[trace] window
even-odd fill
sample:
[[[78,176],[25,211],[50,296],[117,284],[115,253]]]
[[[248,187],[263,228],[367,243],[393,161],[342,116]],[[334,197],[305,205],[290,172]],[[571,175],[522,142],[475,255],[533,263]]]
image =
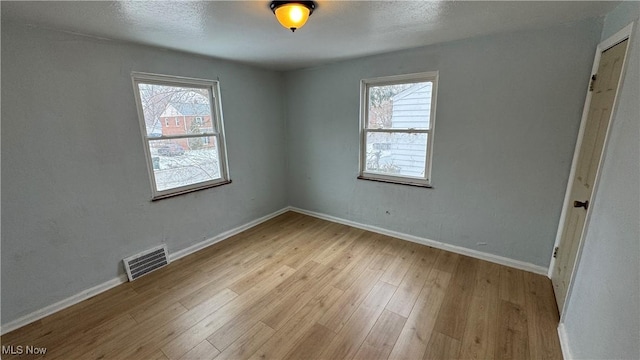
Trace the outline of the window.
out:
[[[169,120],[167,117],[165,120],[165,126],[168,127],[169,127]]]
[[[362,179],[431,187],[431,162],[433,143],[438,72],[421,73],[361,80],[360,141],[360,161],[359,178]]]
[[[203,122],[202,119],[202,117],[195,117],[195,123],[196,125],[201,126]]]
[[[176,126],[180,126],[180,120],[178,116],[177,118],[176,116],[175,121]]]
[[[218,81],[194,79],[134,72],[132,75],[140,125],[149,170],[153,200],[220,185],[230,183],[226,154],[223,123]],[[195,126],[173,127],[161,127],[161,118],[167,119],[164,125],[168,126],[168,117],[176,117],[176,126],[180,124],[178,117],[195,116],[205,116],[211,119],[211,126],[204,129]]]

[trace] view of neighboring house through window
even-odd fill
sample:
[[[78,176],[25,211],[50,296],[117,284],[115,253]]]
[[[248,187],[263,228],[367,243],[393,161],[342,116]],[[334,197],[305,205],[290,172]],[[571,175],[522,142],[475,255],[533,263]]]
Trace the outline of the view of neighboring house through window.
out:
[[[152,198],[157,199],[213,186],[224,184],[229,182],[218,81],[214,81],[139,73],[132,73],[135,94],[152,187]],[[176,126],[169,126],[172,122]]]
[[[358,178],[424,186],[431,186],[431,160],[434,132],[435,106],[438,72],[422,73],[361,80],[361,120],[360,171]]]

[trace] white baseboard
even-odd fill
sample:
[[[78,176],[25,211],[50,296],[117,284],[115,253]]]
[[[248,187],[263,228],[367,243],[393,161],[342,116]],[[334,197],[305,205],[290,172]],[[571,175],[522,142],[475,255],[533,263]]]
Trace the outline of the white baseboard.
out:
[[[557,329],[558,334],[561,348],[564,360],[569,360],[573,359],[573,356],[571,351],[570,350],[568,338],[567,336],[566,329],[563,323],[560,323]]]
[[[292,207],[284,208],[198,243],[170,255],[170,261],[174,261],[219,242],[284,213],[288,211],[293,211],[326,220],[339,223],[358,228],[429,246],[464,255],[535,273],[545,275],[548,269],[540,266],[499,256],[415,236],[360,223],[324,214]],[[45,317],[110,289],[127,281],[125,274],[90,288],[70,297],[38,310],[5,324],[0,327],[0,335],[2,335]],[[563,344],[563,354],[566,348]]]
[[[172,262],[196,252],[202,249],[217,243],[237,234],[260,224],[284,213],[290,210],[289,206],[281,209],[262,217],[244,224],[203,241],[169,255],[170,261]]]
[[[514,268],[547,276],[548,268],[525,262],[495,255],[454,245],[444,243],[412,235],[398,232],[378,227],[360,223],[340,218],[325,214],[289,206],[288,210],[297,212],[322,219],[381,234],[440,249],[503,265]]]
[[[126,274],[124,274],[119,277],[110,280],[55,303],[38,310],[5,324],[0,327],[0,335],[3,335],[14,330],[43,318],[101,293],[128,281]],[[170,261],[174,261],[198,251],[219,242],[268,220],[273,218],[290,210],[289,206],[277,211],[227,231],[216,236],[198,243],[182,250],[176,252],[170,255]]]
[[[5,334],[26,325],[73,305],[99,294],[128,281],[126,274],[123,275],[83,291],[70,297],[33,312],[1,326],[0,334],[4,335]]]

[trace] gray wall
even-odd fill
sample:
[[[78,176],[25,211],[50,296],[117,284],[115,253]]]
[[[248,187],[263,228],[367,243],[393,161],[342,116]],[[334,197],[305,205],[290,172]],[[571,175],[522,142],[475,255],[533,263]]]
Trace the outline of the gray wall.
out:
[[[594,52],[601,33],[601,22],[590,20],[563,27],[496,35],[359,59],[286,74],[287,108],[289,199],[291,205],[309,210],[543,266],[548,266],[564,195]],[[439,71],[432,179],[433,189],[387,184],[355,179],[358,172],[358,125],[359,79],[435,70]]]
[[[604,158],[600,183],[593,206],[593,211],[584,242],[584,246],[564,320],[569,346],[576,359],[640,359],[640,149],[640,34],[636,27],[630,44],[627,70],[619,97],[618,109],[613,120],[608,146]],[[637,21],[640,14],[640,2],[622,3],[606,16],[602,40],[606,39],[633,21]]]
[[[171,253],[285,207],[285,146],[281,74],[232,63],[152,48],[100,40],[8,24],[2,19],[2,259],[2,319],[5,323],[115,277],[122,272],[120,259],[161,243],[166,243]],[[232,184],[150,203],[150,188],[130,76],[131,70],[220,80]]]
[[[3,162],[2,201],[2,316],[5,323],[111,279],[121,273],[121,258],[165,241],[172,253],[291,204],[299,207],[547,267],[562,203],[592,59],[602,25],[592,20],[567,26],[491,36],[338,63],[328,66],[292,72],[285,75],[242,65],[158,49],[23,27],[2,21],[2,158]],[[152,203],[129,72],[138,71],[214,79],[220,78],[232,184]],[[440,70],[433,176],[434,190],[356,180],[358,157],[358,119],[359,79],[432,70]]]

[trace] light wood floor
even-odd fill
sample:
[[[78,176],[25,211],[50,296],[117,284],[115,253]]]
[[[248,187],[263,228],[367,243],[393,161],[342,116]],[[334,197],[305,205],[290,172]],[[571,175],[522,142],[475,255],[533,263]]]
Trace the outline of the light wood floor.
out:
[[[137,280],[120,286],[6,335],[2,337],[2,345],[47,347],[46,359],[367,359],[531,359],[562,358],[556,331],[558,317],[550,281],[545,277],[295,213],[289,212]]]

